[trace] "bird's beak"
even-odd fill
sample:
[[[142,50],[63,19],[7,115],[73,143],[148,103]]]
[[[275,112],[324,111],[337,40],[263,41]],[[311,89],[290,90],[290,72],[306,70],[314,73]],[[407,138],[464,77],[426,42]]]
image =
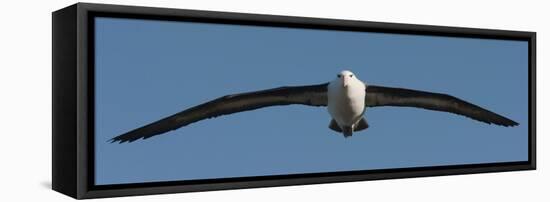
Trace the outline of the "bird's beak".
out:
[[[348,87],[349,81],[349,80],[346,76],[342,76],[342,83],[344,88]]]

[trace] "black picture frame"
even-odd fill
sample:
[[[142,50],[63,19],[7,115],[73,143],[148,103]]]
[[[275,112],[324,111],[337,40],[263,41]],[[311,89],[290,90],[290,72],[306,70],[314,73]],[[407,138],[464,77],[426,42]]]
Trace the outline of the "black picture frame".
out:
[[[52,157],[52,189],[77,199],[137,195],[217,190],[326,183],[416,177],[526,170],[536,170],[536,32],[530,32],[450,27],[328,19],[220,12],[115,5],[78,3],[57,11],[53,12],[52,41],[53,90]],[[110,185],[94,185],[94,70],[94,34],[93,18],[97,16],[101,16],[178,21],[208,22],[225,24],[254,25],[316,29],[342,30],[421,35],[515,40],[528,41],[529,113],[528,161],[503,163],[493,163],[469,165],[444,166],[322,173],[214,179]]]

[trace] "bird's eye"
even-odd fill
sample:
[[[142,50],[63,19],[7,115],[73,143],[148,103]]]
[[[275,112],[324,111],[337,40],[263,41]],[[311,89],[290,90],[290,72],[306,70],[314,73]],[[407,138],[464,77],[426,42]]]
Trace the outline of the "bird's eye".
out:
[[[353,77],[353,75],[348,75],[351,77]]]
[[[339,74],[336,76],[339,78],[342,76]]]

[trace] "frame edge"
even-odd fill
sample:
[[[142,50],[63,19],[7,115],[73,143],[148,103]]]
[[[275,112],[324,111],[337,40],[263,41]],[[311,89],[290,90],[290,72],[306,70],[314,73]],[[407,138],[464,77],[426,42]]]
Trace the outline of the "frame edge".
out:
[[[529,87],[529,97],[530,101],[529,105],[530,121],[529,131],[530,143],[529,141],[530,149],[530,165],[533,170],[536,170],[536,156],[537,151],[536,138],[537,131],[536,124],[537,117],[536,116],[536,85],[537,87],[536,80],[536,62],[537,64],[536,55],[536,38],[537,32],[530,32],[529,43],[529,68],[528,66],[530,72],[528,76],[530,80]]]
[[[78,146],[76,142],[76,101],[77,97],[76,90],[76,50],[77,52],[76,39],[77,35],[76,30],[76,5],[72,5],[52,13],[52,189],[63,194],[76,198],[77,192],[76,184],[77,180],[76,171],[77,161],[76,150]]]

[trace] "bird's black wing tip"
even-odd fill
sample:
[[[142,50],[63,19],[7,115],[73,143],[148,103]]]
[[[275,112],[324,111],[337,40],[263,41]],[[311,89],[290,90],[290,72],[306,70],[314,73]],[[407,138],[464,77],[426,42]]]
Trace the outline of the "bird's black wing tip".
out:
[[[106,141],[108,142],[112,144],[113,143],[117,143],[117,141],[119,145],[120,144],[127,142],[132,142],[132,140],[124,139],[117,137],[113,137],[115,138],[112,138]]]
[[[513,120],[507,118],[506,117],[504,121],[503,121],[501,125],[503,125],[507,127],[513,127],[521,125],[517,122]]]
[[[493,124],[498,125],[506,127],[515,127],[520,125],[520,124],[514,121],[510,120],[505,120],[507,121],[496,122],[490,123]]]
[[[112,144],[113,143],[119,142],[117,143],[122,143],[122,140],[116,138],[112,138],[106,141],[107,142]]]
[[[149,137],[137,137],[139,138],[131,137],[121,137],[124,135],[118,136],[117,136],[106,141],[112,143],[116,143],[118,142],[119,144],[126,143],[131,143],[137,140],[142,139],[146,139]]]
[[[512,122],[508,124],[507,127],[515,127],[520,125],[520,124],[514,121],[510,121]]]

